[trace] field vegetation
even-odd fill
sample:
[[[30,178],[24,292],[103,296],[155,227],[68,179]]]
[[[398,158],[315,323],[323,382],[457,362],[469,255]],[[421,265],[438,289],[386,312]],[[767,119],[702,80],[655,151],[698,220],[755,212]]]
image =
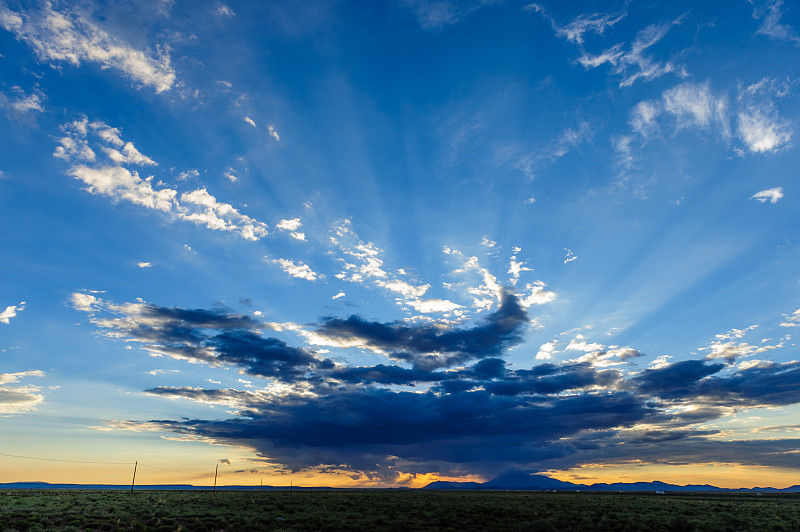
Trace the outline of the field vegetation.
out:
[[[696,494],[572,493],[446,491],[307,491],[303,492],[269,491],[155,491],[5,490],[0,493],[0,530],[32,531],[36,530],[215,531],[274,530],[295,531],[356,530],[429,530],[592,531],[615,530],[656,532],[663,531],[800,531],[800,496],[789,494]]]

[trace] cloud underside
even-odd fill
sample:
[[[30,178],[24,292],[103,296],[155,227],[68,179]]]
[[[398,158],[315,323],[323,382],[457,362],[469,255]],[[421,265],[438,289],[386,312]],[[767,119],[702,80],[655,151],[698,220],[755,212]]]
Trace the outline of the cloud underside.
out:
[[[40,370],[30,370],[26,371],[13,373],[0,373],[0,415],[5,414],[16,414],[30,411],[35,409],[44,399],[40,392],[40,388],[36,386],[23,384],[19,382],[28,377],[42,377],[46,375]]]
[[[527,369],[510,368],[501,357],[518,342],[529,319],[515,295],[505,292],[499,308],[469,328],[372,322],[355,316],[341,319],[329,318],[304,327],[308,338],[330,338],[386,355],[387,362],[370,366],[351,366],[272,336],[269,326],[249,317],[222,310],[167,308],[140,302],[115,305],[88,294],[73,294],[73,307],[86,312],[104,335],[137,344],[152,354],[236,369],[246,374],[267,379],[263,388],[243,390],[159,386],[144,391],[151,395],[227,406],[230,419],[149,420],[111,423],[122,429],[166,431],[188,437],[251,448],[268,460],[295,471],[332,467],[386,481],[397,480],[398,472],[458,474],[466,470],[491,474],[519,464],[539,470],[602,461],[649,460],[662,463],[717,461],[727,455],[735,462],[788,467],[793,457],[782,453],[791,448],[792,442],[726,442],[702,425],[739,409],[800,403],[800,363],[759,362],[739,367],[713,360],[687,360],[642,371],[594,364],[606,357],[604,350],[590,353],[579,361],[537,364]],[[637,357],[627,351],[620,364]],[[586,343],[585,350],[603,347]],[[750,449],[744,458],[736,453]]]

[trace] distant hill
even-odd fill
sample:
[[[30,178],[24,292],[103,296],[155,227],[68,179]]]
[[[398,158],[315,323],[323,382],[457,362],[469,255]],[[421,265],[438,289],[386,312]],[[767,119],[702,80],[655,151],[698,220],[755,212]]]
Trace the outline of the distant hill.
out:
[[[485,483],[469,482],[435,481],[420,489],[427,490],[481,490],[580,491],[667,492],[729,492],[800,493],[800,484],[782,489],[767,487],[728,489],[709,485],[675,485],[658,481],[627,483],[597,483],[589,485],[576,484],[562,481],[543,475],[530,474],[513,470]],[[13,483],[0,483],[0,489],[72,489],[95,490],[130,490],[130,485],[86,484],[54,484],[43,482],[17,482]],[[268,486],[216,486],[218,491],[234,490],[241,491],[285,491],[340,490],[348,488],[285,486]],[[176,490],[211,491],[213,487],[185,484],[135,485],[134,490]],[[405,491],[410,488],[397,488]]]
[[[73,489],[96,490],[131,490],[130,484],[126,485],[91,484],[54,484],[43,482],[18,482],[14,483],[0,483],[0,489]],[[294,490],[298,491],[321,490],[333,490],[338,488],[323,487],[275,486],[217,486],[216,491],[235,490],[247,490],[251,491],[268,490],[274,491],[283,490],[287,491]],[[166,484],[164,485],[135,485],[133,490],[202,490],[211,491],[213,488],[209,486],[196,486],[188,484]]]
[[[541,491],[554,490],[579,491],[610,491],[653,492],[661,491],[666,492],[791,492],[800,492],[800,485],[796,485],[782,489],[767,487],[728,489],[705,484],[701,485],[678,485],[665,483],[660,481],[625,483],[597,483],[589,485],[571,483],[551,478],[544,475],[531,474],[520,471],[511,471],[485,483],[467,482],[437,481],[429,484],[422,488],[428,490],[523,490]]]

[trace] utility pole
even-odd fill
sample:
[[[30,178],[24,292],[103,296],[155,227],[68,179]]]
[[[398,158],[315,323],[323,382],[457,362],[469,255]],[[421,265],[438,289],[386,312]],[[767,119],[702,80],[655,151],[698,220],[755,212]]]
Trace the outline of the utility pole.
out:
[[[135,477],[136,471],[138,465],[138,461],[136,461],[135,464],[134,472],[133,473],[133,477],[131,487],[130,493],[131,492],[132,494],[133,490],[135,481]]]
[[[216,489],[217,480],[218,468],[219,464],[217,464],[216,467],[215,471],[214,486],[213,490],[215,493]]]

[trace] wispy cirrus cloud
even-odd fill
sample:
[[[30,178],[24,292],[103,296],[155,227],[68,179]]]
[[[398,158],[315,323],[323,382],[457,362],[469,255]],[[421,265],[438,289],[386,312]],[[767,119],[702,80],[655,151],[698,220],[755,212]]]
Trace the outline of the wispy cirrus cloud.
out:
[[[762,3],[756,4],[752,16],[757,20],[761,20],[761,24],[755,34],[765,36],[775,40],[785,41],[800,44],[800,37],[795,29],[789,25],[781,22],[783,15],[782,9],[783,4],[783,0],[768,0]]]
[[[584,42],[584,34],[591,33],[598,35],[603,35],[605,30],[612,27],[628,15],[624,10],[616,13],[604,13],[584,14],[580,15],[568,23],[560,26],[557,22],[541,4],[531,3],[524,7],[524,10],[539,13],[549,20],[557,36],[561,37],[574,44],[583,46]]]
[[[628,46],[626,42],[619,42],[599,52],[590,52],[586,49],[585,36],[591,34],[602,36],[627,16],[626,10],[613,13],[597,13],[580,15],[566,24],[560,24],[542,5],[533,3],[525,7],[527,11],[539,13],[550,22],[556,36],[564,39],[577,46],[580,52],[577,62],[587,70],[596,68],[606,64],[610,65],[614,74],[622,78],[619,84],[622,87],[630,86],[640,80],[649,81],[670,73],[686,78],[688,74],[683,66],[670,60],[658,60],[648,53],[651,48],[663,40],[672,27],[683,23],[684,15],[670,21],[650,25],[638,31]]]
[[[720,140],[729,144],[734,138],[731,122],[735,122],[735,133],[744,148],[735,148],[736,153],[772,153],[787,146],[791,139],[791,128],[789,123],[778,115],[774,98],[786,96],[792,89],[792,83],[780,84],[766,78],[747,87],[740,87],[738,96],[732,105],[725,93],[718,93],[712,90],[709,82],[701,83],[685,82],[664,91],[659,99],[641,101],[630,110],[629,121],[631,129],[645,139],[655,138],[684,129],[698,129],[712,132]],[[630,167],[633,162],[631,143],[632,138],[627,135],[625,144],[616,151],[630,160]]]
[[[760,191],[754,194],[750,199],[753,199],[762,203],[768,202],[774,204],[778,202],[784,195],[782,187],[777,187],[773,188]]]
[[[737,129],[740,137],[750,152],[757,153],[765,153],[772,152],[788,144],[791,139],[791,134],[788,124],[780,119],[774,109],[769,104],[758,107],[752,106],[741,110],[737,115]]]
[[[100,24],[77,6],[53,2],[43,2],[39,8],[16,11],[0,4],[0,26],[14,34],[17,39],[29,45],[41,61],[60,63],[65,62],[77,67],[83,62],[97,63],[101,68],[117,70],[136,83],[152,87],[158,94],[169,90],[176,84],[176,75],[165,48],[158,48],[154,51],[137,49],[113,34],[102,28]]]
[[[0,107],[7,110],[11,114],[23,115],[32,112],[43,112],[44,108],[43,104],[46,98],[44,92],[37,87],[28,93],[18,86],[13,86],[9,94],[0,90]]]
[[[403,0],[403,4],[413,11],[420,25],[424,29],[433,29],[457,22],[481,7],[501,2],[501,0]]]

